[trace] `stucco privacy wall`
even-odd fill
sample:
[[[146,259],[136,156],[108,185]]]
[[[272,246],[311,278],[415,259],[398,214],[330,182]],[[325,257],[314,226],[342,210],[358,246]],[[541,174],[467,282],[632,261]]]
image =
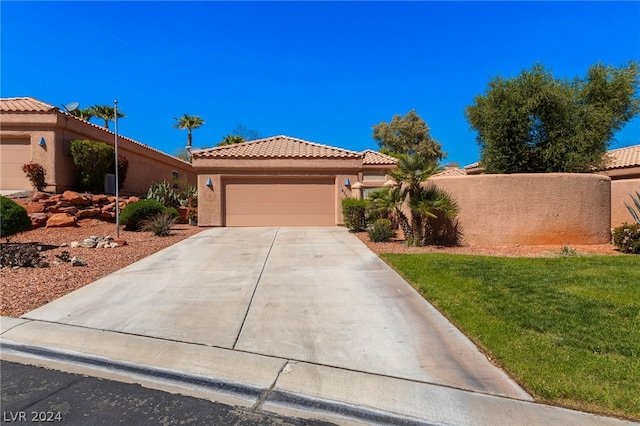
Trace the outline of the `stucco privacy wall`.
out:
[[[630,193],[635,196],[636,192],[640,193],[640,178],[634,179],[612,180],[611,185],[611,227],[614,228],[619,226],[626,222],[630,223],[634,223],[634,219],[628,209],[626,208],[625,203],[635,208],[635,206],[631,198]]]
[[[611,208],[611,179],[605,176],[586,174],[551,173],[547,174],[525,174],[436,177],[429,180],[439,188],[449,192],[459,205],[459,218],[463,234],[464,243],[472,245],[500,245],[523,244],[533,245],[552,244],[607,244],[610,240]]]

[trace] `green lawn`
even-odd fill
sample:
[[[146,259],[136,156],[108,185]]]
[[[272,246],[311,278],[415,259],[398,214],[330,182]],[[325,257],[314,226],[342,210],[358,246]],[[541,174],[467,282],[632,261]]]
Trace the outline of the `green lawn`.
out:
[[[594,412],[640,420],[640,256],[612,256],[533,258],[506,258],[437,254],[396,255],[383,253],[383,258],[421,292],[425,297],[512,375],[519,383],[539,401]]]

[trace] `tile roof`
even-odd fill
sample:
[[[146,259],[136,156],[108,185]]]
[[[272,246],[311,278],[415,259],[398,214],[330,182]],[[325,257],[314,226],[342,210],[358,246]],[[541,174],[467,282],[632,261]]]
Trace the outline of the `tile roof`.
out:
[[[0,112],[4,113],[21,112],[51,112],[59,108],[30,97],[16,97],[14,98],[0,98]]]
[[[362,153],[342,149],[281,135],[272,137],[230,145],[203,150],[193,151],[193,158],[287,158],[362,158]]]
[[[630,147],[614,149],[607,152],[609,159],[604,169],[608,170],[629,167],[633,167],[640,166],[640,145],[635,145]]]
[[[463,170],[474,169],[479,167],[479,162],[475,162],[473,163],[472,163],[463,167]]]
[[[432,176],[434,177],[438,177],[459,176],[466,176],[467,174],[465,171],[459,168],[448,168],[450,169],[445,169],[445,170],[434,175]]]
[[[35,113],[40,112],[55,112],[63,114],[71,119],[79,121],[94,128],[99,129],[112,135],[116,134],[109,129],[79,118],[61,110],[57,107],[30,97],[21,97],[19,98],[0,98],[0,113],[23,112]],[[157,149],[122,135],[118,134],[119,140],[125,140],[149,150],[163,155],[172,159],[184,162],[185,161]]]
[[[398,160],[395,158],[385,154],[376,151],[370,150],[366,150],[361,153],[364,154],[363,163],[365,165],[396,165]]]

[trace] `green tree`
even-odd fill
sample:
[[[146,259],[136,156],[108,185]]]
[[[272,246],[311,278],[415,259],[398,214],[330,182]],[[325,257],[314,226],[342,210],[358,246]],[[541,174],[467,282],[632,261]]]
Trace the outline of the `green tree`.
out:
[[[433,185],[425,185],[424,182],[430,177],[442,170],[436,162],[428,160],[422,154],[418,153],[414,155],[401,154],[396,169],[387,172],[399,185],[391,188],[387,187],[373,192],[370,197],[370,210],[375,216],[388,218],[393,222],[398,223],[404,232],[407,245],[414,246],[442,243],[442,238],[446,236],[447,243],[456,243],[455,238],[451,238],[449,230],[455,228],[453,222],[457,212],[456,204],[447,193],[438,189]],[[403,209],[406,204],[408,208],[408,216]]]
[[[175,157],[187,162],[191,162],[191,155],[189,151],[186,147],[179,147],[174,153],[174,157]]]
[[[219,142],[217,146],[233,145],[234,144],[246,142],[246,139],[242,136],[229,134],[225,136],[221,142]]]
[[[530,70],[524,70],[518,77],[511,79],[496,77],[490,80],[486,94],[475,97],[474,104],[466,108],[465,115],[472,128],[478,132],[477,140],[481,148],[480,163],[488,173],[557,172],[590,172],[602,167],[605,161],[605,154],[616,132],[640,112],[640,100],[637,95],[640,69],[637,62],[631,62],[627,66],[619,68],[597,64],[590,67],[585,78],[557,79],[541,65],[536,65]]]
[[[447,156],[441,149],[441,144],[431,137],[429,126],[413,109],[403,117],[395,114],[390,123],[382,122],[373,126],[373,139],[377,141],[380,148],[387,154],[406,154],[411,155],[420,153],[427,161],[438,162]]]
[[[114,161],[114,148],[104,143],[87,140],[75,140],[71,142],[71,152],[73,161],[79,173],[79,186],[81,190],[96,193],[101,193],[104,189],[104,180],[105,176],[109,171]]]
[[[181,117],[173,117],[177,121],[173,128],[183,129],[181,130],[187,129],[188,133],[187,150],[190,150],[192,146],[192,130],[198,128],[205,124],[205,120],[199,116],[193,115],[187,115],[186,113]]]
[[[99,118],[104,120],[104,127],[109,129],[109,122],[115,120],[115,110],[113,106],[107,105],[95,105],[91,108],[95,117]],[[127,116],[119,110],[117,114],[118,118],[123,118]]]

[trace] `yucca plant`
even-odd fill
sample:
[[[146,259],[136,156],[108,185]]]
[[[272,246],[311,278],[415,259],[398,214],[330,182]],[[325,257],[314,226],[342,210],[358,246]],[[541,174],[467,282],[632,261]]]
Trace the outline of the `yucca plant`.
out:
[[[141,222],[141,230],[147,232],[153,232],[157,236],[170,236],[172,226],[175,225],[178,219],[176,216],[168,212],[162,212],[155,215]]]
[[[640,224],[640,192],[636,192],[636,196],[634,197],[631,193],[630,195],[634,204],[635,204],[635,208],[639,211],[636,212],[633,207],[625,203],[625,205],[633,217],[636,223]]]

